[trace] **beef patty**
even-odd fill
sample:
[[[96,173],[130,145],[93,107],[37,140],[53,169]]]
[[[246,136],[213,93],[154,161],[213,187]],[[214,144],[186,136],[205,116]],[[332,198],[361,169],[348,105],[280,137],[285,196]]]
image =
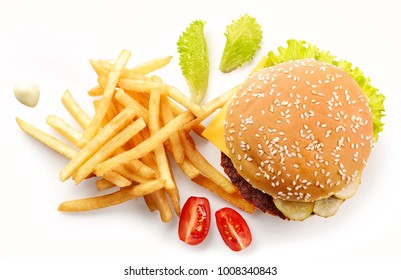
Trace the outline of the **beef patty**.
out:
[[[269,214],[273,215],[278,216],[283,219],[287,219],[277,208],[273,202],[273,198],[269,195],[255,188],[249,183],[238,173],[233,164],[230,158],[223,153],[221,153],[221,166],[223,167],[224,171],[230,179],[233,184],[234,184],[245,199],[262,211]]]

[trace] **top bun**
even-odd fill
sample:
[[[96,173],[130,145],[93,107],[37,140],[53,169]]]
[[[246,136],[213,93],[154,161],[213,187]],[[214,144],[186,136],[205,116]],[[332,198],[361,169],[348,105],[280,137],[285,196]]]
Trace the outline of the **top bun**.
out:
[[[341,69],[330,64],[310,59],[303,59],[289,62],[260,70],[248,78],[240,87],[228,105],[225,123],[225,142],[231,159],[237,171],[254,187],[274,197],[289,201],[313,201],[328,197],[345,188],[351,183],[359,178],[367,162],[373,144],[373,127],[371,114],[367,99],[359,86],[350,75]]]

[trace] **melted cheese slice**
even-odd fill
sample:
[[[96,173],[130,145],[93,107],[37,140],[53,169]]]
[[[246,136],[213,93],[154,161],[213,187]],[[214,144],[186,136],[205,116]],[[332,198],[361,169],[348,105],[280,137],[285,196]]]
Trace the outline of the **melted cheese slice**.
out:
[[[217,114],[214,118],[206,128],[202,134],[202,135],[212,143],[225,154],[228,155],[228,151],[226,147],[224,136],[224,122],[226,114],[227,108],[227,103]]]

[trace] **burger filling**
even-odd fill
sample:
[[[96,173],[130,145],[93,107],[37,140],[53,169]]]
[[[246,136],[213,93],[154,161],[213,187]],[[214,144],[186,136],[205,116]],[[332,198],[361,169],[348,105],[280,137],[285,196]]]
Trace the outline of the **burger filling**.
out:
[[[278,216],[283,219],[286,219],[286,217],[275,205],[271,196],[255,188],[249,183],[238,173],[233,164],[230,158],[223,153],[221,153],[221,166],[223,167],[224,171],[231,181],[237,188],[244,198],[254,205],[259,209],[264,212],[273,215]]]

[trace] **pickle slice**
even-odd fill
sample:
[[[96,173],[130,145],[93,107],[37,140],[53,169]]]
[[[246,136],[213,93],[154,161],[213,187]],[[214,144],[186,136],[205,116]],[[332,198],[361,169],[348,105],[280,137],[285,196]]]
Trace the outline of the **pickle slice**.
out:
[[[316,215],[327,218],[328,217],[335,215],[340,207],[344,200],[333,196],[326,198],[315,201],[313,211]]]
[[[304,202],[284,201],[280,199],[276,198],[272,198],[275,205],[288,219],[298,221],[302,221],[309,217],[312,213],[314,207],[314,203],[312,202]]]
[[[359,186],[361,182],[361,178],[359,177],[350,184],[344,189],[334,194],[335,197],[342,199],[348,199],[355,195],[357,192],[359,188]]]

